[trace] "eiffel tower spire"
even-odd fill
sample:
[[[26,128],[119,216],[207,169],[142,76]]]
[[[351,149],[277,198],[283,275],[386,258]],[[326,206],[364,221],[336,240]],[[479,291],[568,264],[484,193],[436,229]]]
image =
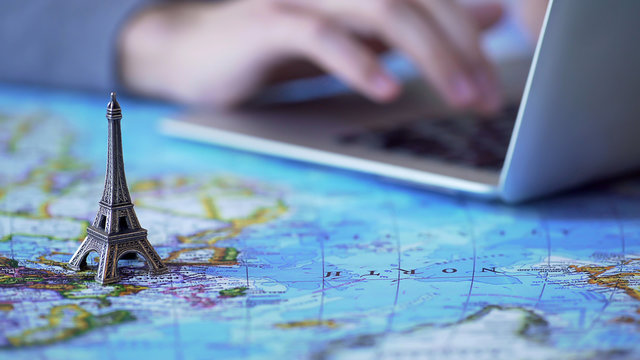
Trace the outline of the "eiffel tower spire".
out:
[[[116,94],[112,92],[110,101],[107,107],[108,131],[108,156],[104,190],[99,204],[99,209],[92,223],[87,229],[87,236],[70,261],[70,267],[77,271],[86,266],[86,258],[91,251],[97,252],[100,257],[96,279],[99,283],[106,284],[117,282],[119,278],[117,267],[118,260],[122,257],[130,254],[142,256],[147,262],[150,272],[157,274],[163,273],[168,271],[167,267],[163,264],[159,256],[147,239],[147,230],[141,227],[135,213],[127,185],[125,176],[122,147],[121,129],[120,124],[122,117],[121,108],[116,99]]]
[[[121,128],[120,120],[122,119],[121,107],[117,101],[115,92],[111,92],[111,99],[107,106],[107,111],[106,116],[108,120],[108,156],[104,190],[101,201],[104,205],[111,206],[127,205],[131,204],[131,200],[126,181],[124,166],[122,147]]]

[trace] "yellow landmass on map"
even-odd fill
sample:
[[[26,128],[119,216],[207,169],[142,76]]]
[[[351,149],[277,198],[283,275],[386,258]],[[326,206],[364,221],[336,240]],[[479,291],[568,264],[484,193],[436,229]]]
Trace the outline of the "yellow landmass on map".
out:
[[[33,127],[33,119],[30,119],[21,123],[17,126],[16,130],[9,139],[7,149],[9,153],[15,152],[20,141],[30,132]]]
[[[237,265],[237,251],[235,248],[227,247],[218,247],[214,245],[220,241],[233,238],[237,236],[246,228],[254,225],[261,224],[274,220],[286,212],[288,208],[281,200],[273,207],[264,207],[257,209],[245,218],[228,219],[229,225],[218,229],[201,231],[188,236],[178,236],[178,240],[182,243],[188,244],[193,243],[205,243],[206,245],[198,247],[193,247],[176,250],[170,253],[165,260],[166,261],[183,265]],[[186,253],[203,250],[213,250],[213,255],[204,263],[183,262],[177,261],[180,256]],[[219,219],[219,213],[211,197],[201,198],[202,203],[210,207],[208,213],[216,219]]]
[[[335,329],[339,327],[338,323],[333,320],[302,320],[304,321],[299,321],[283,323],[278,323],[273,326],[283,329],[311,328],[312,327],[325,327],[331,329]]]
[[[640,277],[640,271],[635,271],[625,272],[602,276],[607,271],[615,268],[617,266],[577,266],[573,265],[569,267],[576,271],[588,274],[589,278],[588,283],[610,288],[614,288],[623,290],[628,295],[635,299],[640,301],[640,292],[638,289],[631,286],[630,281],[633,277]],[[624,261],[621,265],[629,265],[635,263],[640,263],[640,258],[635,258]]]
[[[188,235],[178,235],[177,240],[182,244],[194,244],[194,246],[174,250],[168,254],[164,261],[179,265],[220,266],[230,266],[237,265],[238,249],[231,247],[222,247],[216,244],[221,241],[234,238],[241,234],[248,227],[272,221],[288,211],[288,207],[280,200],[273,206],[258,208],[246,217],[236,218],[225,218],[217,205],[216,197],[203,191],[198,197],[202,213],[197,216],[223,222],[227,224],[213,229],[202,230]],[[174,179],[148,179],[135,182],[131,186],[132,192],[147,192],[164,190],[181,191],[194,191],[188,186],[202,186],[195,183],[187,177],[178,177]],[[230,193],[249,197],[256,194],[249,186],[240,186],[234,181],[220,176],[203,185],[206,186],[213,186],[217,189],[225,189],[225,195]],[[183,215],[172,209],[159,208],[145,202],[143,197],[136,201],[137,206],[177,215]],[[188,253],[201,252],[210,253],[209,258],[201,257],[197,260],[189,260]]]
[[[63,267],[61,268],[65,268],[69,267],[67,262],[62,262],[49,259],[44,255],[43,255],[36,257],[36,261],[29,261],[31,262],[45,265]],[[57,252],[58,254],[71,255],[73,255],[70,253],[63,253]]]
[[[166,187],[167,185],[158,179],[147,179],[141,180],[134,182],[130,187],[131,192],[141,192],[152,191],[162,189]],[[173,187],[181,187],[189,183],[187,177],[178,177],[170,184],[168,186]]]
[[[211,196],[202,196],[201,199],[201,203],[205,211],[207,218],[214,219],[221,219],[221,216],[218,207],[216,206],[214,198]]]
[[[610,321],[612,322],[626,324],[633,324],[637,323],[636,319],[632,317],[628,316],[619,316],[621,317],[617,317]]]

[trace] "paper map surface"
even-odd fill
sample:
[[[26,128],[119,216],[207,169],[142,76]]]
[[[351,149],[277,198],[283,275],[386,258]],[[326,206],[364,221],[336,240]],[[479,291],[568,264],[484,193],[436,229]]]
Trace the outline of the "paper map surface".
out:
[[[75,94],[53,94],[0,87],[0,357],[7,359],[154,359],[238,359],[414,359],[565,359],[638,358],[640,339],[640,181],[629,180],[518,207],[512,207],[435,194],[352,173],[162,138],[153,130],[159,119],[174,110],[123,98],[123,149],[129,185],[140,222],[149,232],[149,239],[170,269],[170,274],[149,278],[143,261],[120,260],[122,283],[103,287],[93,281],[94,270],[75,273],[64,266],[83,238],[103,189],[106,152],[105,99]]]

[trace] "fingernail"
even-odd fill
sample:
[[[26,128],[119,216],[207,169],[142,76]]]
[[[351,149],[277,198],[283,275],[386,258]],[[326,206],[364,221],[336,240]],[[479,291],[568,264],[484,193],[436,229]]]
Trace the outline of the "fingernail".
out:
[[[457,74],[453,79],[452,83],[452,87],[453,93],[455,97],[456,102],[462,104],[468,104],[474,101],[476,96],[476,91],[473,85],[469,79],[465,75],[461,74]]]
[[[371,84],[373,91],[377,97],[383,100],[387,100],[393,97],[397,94],[398,90],[398,86],[394,80],[387,75],[382,73],[375,73],[371,78]]]
[[[503,103],[503,99],[498,86],[486,72],[482,71],[478,71],[475,75],[475,80],[481,90],[481,95],[482,101],[485,106],[492,111],[497,111],[502,107]]]

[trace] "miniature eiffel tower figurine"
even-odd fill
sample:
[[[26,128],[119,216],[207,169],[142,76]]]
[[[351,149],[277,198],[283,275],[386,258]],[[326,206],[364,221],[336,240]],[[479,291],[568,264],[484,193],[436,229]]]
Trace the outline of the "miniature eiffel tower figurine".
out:
[[[70,261],[70,267],[77,271],[86,267],[86,260],[89,252],[94,251],[98,253],[100,258],[97,273],[95,279],[103,285],[120,281],[117,266],[118,260],[125,255],[132,254],[137,254],[144,257],[151,273],[156,274],[165,273],[168,269],[162,262],[159,256],[147,239],[147,231],[141,227],[136,216],[127,186],[124,169],[120,122],[122,118],[121,109],[115,97],[115,93],[111,92],[111,100],[107,106],[108,132],[108,157],[104,191],[99,206],[99,210],[91,226],[87,227],[87,236]]]

